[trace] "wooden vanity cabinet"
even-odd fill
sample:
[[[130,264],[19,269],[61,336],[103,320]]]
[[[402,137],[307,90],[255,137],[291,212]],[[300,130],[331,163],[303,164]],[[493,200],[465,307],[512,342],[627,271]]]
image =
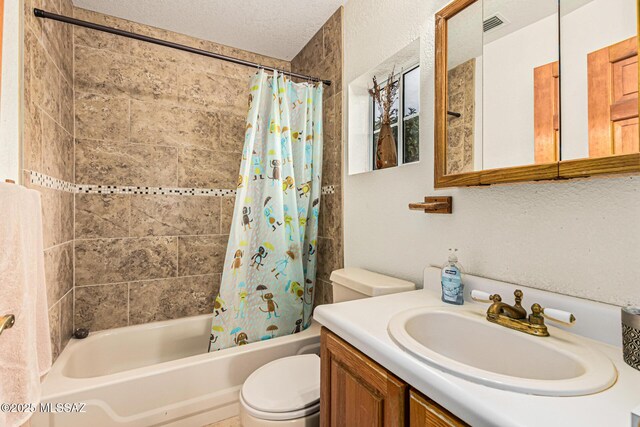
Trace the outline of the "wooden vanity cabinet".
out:
[[[325,328],[323,327],[321,337],[321,427],[424,427],[463,426],[467,425],[452,414],[415,390],[411,390],[409,385]]]
[[[410,390],[410,420],[409,427],[460,427],[468,425],[451,413],[415,390]]]

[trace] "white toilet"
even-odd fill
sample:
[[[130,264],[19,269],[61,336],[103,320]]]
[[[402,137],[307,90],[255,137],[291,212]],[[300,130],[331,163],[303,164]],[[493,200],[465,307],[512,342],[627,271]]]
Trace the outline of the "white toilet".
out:
[[[290,427],[319,427],[320,393],[320,358],[315,353],[282,358],[264,365],[251,374],[244,383],[240,395],[240,420],[243,427],[283,426]],[[357,268],[345,268],[333,272],[331,276],[334,303],[369,297],[414,290],[416,284]]]

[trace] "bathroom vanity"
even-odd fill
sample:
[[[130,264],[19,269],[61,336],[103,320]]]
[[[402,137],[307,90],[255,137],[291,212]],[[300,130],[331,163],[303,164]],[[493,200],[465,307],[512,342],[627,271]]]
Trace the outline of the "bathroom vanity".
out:
[[[321,338],[322,353],[321,402],[321,419],[324,426],[401,426],[408,425],[412,427],[441,426],[468,426],[466,423],[421,393],[327,329],[323,328]]]
[[[313,317],[322,325],[321,422],[324,427],[343,426],[548,426],[565,425],[629,427],[640,395],[640,372],[623,363],[621,347],[620,308],[524,287],[523,305],[528,310],[533,303],[571,311],[577,319],[575,326],[567,327],[548,322],[549,337],[530,335],[486,321],[488,305],[472,301],[468,296],[473,289],[504,295],[504,301],[512,302],[515,286],[503,282],[466,275],[465,306],[450,306],[439,300],[439,268],[426,268],[424,289],[415,291],[318,307]],[[397,322],[393,319],[403,319],[404,328],[419,341],[422,330],[430,340],[443,328],[440,342],[423,340],[432,351],[440,354],[440,359],[418,348],[411,348],[398,334]],[[412,315],[423,327],[411,329]]]

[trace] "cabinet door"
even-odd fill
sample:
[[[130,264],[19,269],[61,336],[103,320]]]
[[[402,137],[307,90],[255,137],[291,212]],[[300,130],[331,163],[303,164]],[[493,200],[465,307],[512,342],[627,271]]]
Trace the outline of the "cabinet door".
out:
[[[322,347],[321,352],[321,427],[374,427],[381,426],[405,427],[407,406],[408,386],[376,363],[323,327],[321,338]]]
[[[410,427],[460,427],[468,425],[445,409],[441,407],[434,402],[411,389],[410,396]]]

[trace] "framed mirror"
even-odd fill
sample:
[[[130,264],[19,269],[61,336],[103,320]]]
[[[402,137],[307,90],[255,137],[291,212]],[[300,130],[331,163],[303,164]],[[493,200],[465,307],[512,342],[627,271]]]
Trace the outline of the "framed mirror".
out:
[[[545,180],[602,174],[640,171],[640,130],[638,126],[637,0],[455,0],[436,14],[435,187],[479,185],[521,181]]]

